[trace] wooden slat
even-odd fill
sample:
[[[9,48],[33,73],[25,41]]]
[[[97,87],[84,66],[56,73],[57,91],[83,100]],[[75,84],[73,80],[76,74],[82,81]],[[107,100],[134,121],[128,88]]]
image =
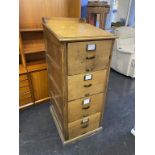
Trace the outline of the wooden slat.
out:
[[[22,94],[28,92],[30,92],[30,90],[29,86],[25,86],[27,87],[23,87],[19,88],[19,93]]]
[[[26,74],[24,75],[20,75],[19,78],[20,81],[27,80],[28,78]]]
[[[24,93],[19,95],[19,99],[21,100],[29,98],[31,98],[31,93],[30,92],[26,92]]]
[[[19,64],[19,73],[20,75],[23,74],[27,73],[27,71],[25,67],[24,68],[23,64]]]
[[[41,60],[37,61],[34,61],[27,63],[27,68],[28,72],[32,72],[36,71],[43,70],[47,69],[47,65],[45,61],[46,60]]]
[[[29,86],[29,83],[27,79],[26,80],[20,81],[19,82],[19,86],[20,88]]]

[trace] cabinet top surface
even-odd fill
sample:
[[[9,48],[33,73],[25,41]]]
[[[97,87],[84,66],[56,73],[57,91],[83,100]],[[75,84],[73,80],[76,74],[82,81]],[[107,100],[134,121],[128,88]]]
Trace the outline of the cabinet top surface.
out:
[[[114,39],[115,37],[114,35],[101,29],[97,28],[96,27],[81,21],[77,18],[51,18],[46,21],[45,25],[56,37],[59,41],[68,41],[85,40],[103,39]]]

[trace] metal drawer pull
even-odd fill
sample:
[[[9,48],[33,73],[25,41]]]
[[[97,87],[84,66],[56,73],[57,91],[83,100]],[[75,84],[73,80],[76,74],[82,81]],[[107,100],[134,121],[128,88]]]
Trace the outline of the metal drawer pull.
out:
[[[89,118],[84,118],[81,122],[81,128],[85,128],[89,126]]]
[[[84,114],[83,117],[88,117],[90,115],[88,114]]]
[[[82,109],[89,109],[90,107],[90,103],[88,104],[84,105],[86,104],[82,104]]]
[[[87,68],[86,71],[88,72],[94,70],[91,68]]]
[[[95,56],[91,56],[93,57],[86,57],[87,60],[95,59]]]
[[[87,97],[91,95],[88,93],[84,95]]]
[[[91,87],[93,85],[91,84],[87,84],[89,85],[84,85],[84,87]]]
[[[90,105],[86,105],[88,106],[83,106],[82,109],[89,109],[90,107]]]

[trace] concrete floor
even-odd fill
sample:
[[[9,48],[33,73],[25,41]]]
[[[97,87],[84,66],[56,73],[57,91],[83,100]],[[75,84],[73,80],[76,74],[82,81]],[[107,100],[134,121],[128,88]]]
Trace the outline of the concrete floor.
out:
[[[135,94],[135,83],[133,79],[126,77],[112,70],[111,71],[107,99],[104,117],[102,124],[103,124],[103,130],[99,133],[83,140],[67,146],[62,146],[60,139],[49,110],[49,103],[36,106],[25,110],[20,112],[20,127],[21,133],[20,131],[19,137],[20,155],[134,155],[135,149],[135,138],[130,133],[131,128],[134,126],[135,97],[134,92]]]

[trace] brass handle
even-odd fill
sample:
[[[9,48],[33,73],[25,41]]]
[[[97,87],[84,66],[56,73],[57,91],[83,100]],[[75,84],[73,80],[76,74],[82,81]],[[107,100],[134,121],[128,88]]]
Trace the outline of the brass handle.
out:
[[[90,105],[86,105],[88,106],[83,106],[82,109],[89,109],[90,107]]]
[[[88,93],[84,95],[87,97],[91,95]]]
[[[87,68],[86,71],[88,72],[94,70],[91,68]]]
[[[84,87],[91,87],[93,85],[91,84],[87,84],[89,85],[84,85]]]
[[[88,117],[90,115],[88,114],[84,114],[83,117]]]
[[[87,60],[95,59],[95,56],[91,56],[93,57],[86,57]]]
[[[89,125],[89,118],[84,118],[81,122],[81,128],[87,128]]]

